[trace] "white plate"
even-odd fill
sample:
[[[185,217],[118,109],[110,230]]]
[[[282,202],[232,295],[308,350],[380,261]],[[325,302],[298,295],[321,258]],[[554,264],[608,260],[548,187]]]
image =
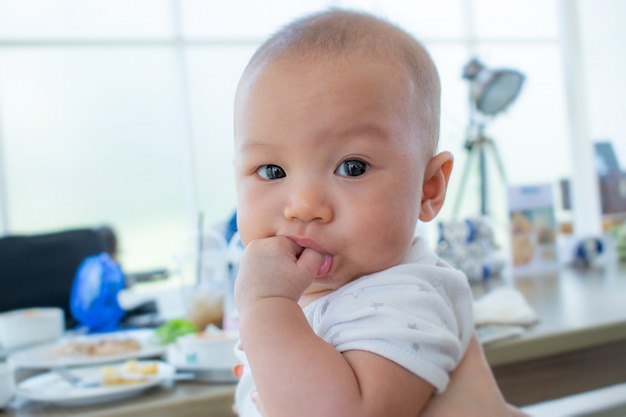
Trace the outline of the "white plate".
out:
[[[117,401],[138,395],[166,380],[171,379],[175,369],[170,364],[158,361],[159,370],[158,374],[147,377],[146,381],[121,385],[105,385],[89,388],[78,388],[71,385],[56,374],[51,372],[38,375],[27,379],[19,383],[16,390],[16,395],[28,400],[68,406],[82,406]],[[102,375],[102,366],[71,369],[72,373],[88,381],[99,380]]]
[[[143,329],[100,334],[76,336],[63,338],[56,342],[37,346],[12,353],[7,360],[17,368],[42,369],[64,366],[78,366],[93,365],[132,359],[163,356],[165,352],[165,346],[159,344],[156,339],[153,330]],[[114,355],[91,356],[83,355],[64,355],[57,353],[58,349],[70,341],[87,342],[96,342],[103,339],[110,339],[113,338],[135,338],[141,346],[140,350]]]

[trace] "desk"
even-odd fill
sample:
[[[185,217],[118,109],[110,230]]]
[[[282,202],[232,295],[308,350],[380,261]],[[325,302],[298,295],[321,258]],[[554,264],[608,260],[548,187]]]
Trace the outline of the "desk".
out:
[[[584,271],[567,268],[551,274],[514,278],[513,285],[523,293],[540,318],[540,322],[533,326],[522,337],[500,341],[485,346],[485,353],[500,387],[508,401],[518,406],[522,406],[620,383],[626,382],[626,266],[610,264],[603,269]]]
[[[522,337],[496,342],[485,346],[485,352],[504,395],[510,403],[521,406],[626,381],[626,266],[610,265],[603,270],[581,271],[566,269],[556,273],[530,277],[516,277],[513,285],[520,290],[541,318],[540,322],[532,327]],[[201,415],[209,417],[232,417],[233,385],[213,385],[194,382],[178,382],[174,387],[158,388],[139,397],[108,405],[74,408],[48,407],[34,403],[27,403],[19,409],[0,412],[0,417],[40,416],[45,417],[69,416],[86,417],[164,417],[168,416],[189,417]],[[492,285],[502,285],[495,281],[474,289],[478,296]]]

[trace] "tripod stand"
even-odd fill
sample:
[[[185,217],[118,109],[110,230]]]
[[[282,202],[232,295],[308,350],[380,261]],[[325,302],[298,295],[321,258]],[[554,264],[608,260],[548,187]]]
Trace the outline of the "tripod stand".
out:
[[[495,144],[492,139],[484,135],[484,123],[479,123],[476,135],[472,140],[468,139],[465,146],[468,151],[468,154],[462,174],[461,180],[453,211],[453,217],[458,217],[460,205],[464,195],[470,171],[475,159],[478,158],[480,182],[480,215],[486,215],[490,214],[488,200],[489,194],[487,164],[487,155],[490,150],[493,155],[500,178],[503,183],[506,183],[504,167]]]

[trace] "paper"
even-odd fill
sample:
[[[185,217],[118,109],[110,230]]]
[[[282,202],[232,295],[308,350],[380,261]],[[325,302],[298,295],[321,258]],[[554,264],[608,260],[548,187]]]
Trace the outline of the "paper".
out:
[[[556,226],[552,188],[550,184],[542,185],[514,186],[508,188],[508,195],[510,219],[510,229],[512,264],[515,273],[534,272],[538,270],[553,269],[557,268]]]
[[[501,287],[492,290],[478,299],[474,301],[474,320],[476,326],[487,324],[502,324],[525,325],[532,324],[538,320],[537,314],[519,291],[513,288],[505,287]]]

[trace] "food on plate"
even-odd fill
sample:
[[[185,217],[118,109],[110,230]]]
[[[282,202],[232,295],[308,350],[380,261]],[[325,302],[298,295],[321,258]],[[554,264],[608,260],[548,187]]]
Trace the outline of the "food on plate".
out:
[[[72,340],[67,342],[55,350],[58,355],[74,355],[95,357],[121,355],[141,350],[142,346],[136,339],[130,337],[128,338],[106,338],[94,341],[84,341]]]
[[[190,320],[180,318],[176,318],[168,321],[154,331],[161,344],[168,344],[174,342],[179,337],[187,334],[199,332],[197,326]]]
[[[147,377],[158,375],[159,371],[158,362],[153,361],[145,362],[139,362],[135,360],[126,361],[122,366],[104,366],[102,369],[102,380],[105,385],[121,385],[145,382],[149,378]]]
[[[125,363],[125,370],[128,372],[135,373],[143,375],[156,375],[159,371],[158,362],[154,361],[142,362],[135,360],[130,360]]]

